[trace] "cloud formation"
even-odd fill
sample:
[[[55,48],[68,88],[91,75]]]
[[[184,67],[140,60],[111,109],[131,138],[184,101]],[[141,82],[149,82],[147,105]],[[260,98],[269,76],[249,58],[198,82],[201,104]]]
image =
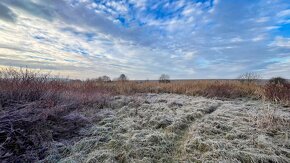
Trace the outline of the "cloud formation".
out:
[[[91,78],[106,74],[115,77],[122,73],[126,74],[132,79],[156,79],[162,73],[167,73],[173,78],[234,78],[242,73],[252,71],[260,73],[266,78],[273,76],[281,76],[289,78],[290,64],[290,4],[283,0],[269,1],[260,0],[250,1],[239,0],[235,1],[225,0],[198,0],[194,1],[184,0],[175,1],[165,0],[156,1],[146,0],[123,0],[119,1],[105,0],[53,0],[49,1],[35,0],[2,0],[0,4],[0,66],[27,66],[33,68],[39,68],[75,78]]]
[[[0,18],[4,20],[5,21],[11,22],[15,22],[16,18],[16,16],[9,8],[5,6],[0,3]]]

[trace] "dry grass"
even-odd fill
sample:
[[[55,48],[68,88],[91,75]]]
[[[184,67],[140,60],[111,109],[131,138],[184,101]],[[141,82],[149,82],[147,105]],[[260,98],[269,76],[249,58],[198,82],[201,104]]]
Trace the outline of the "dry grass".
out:
[[[78,135],[78,130],[83,127],[89,125],[99,118],[93,117],[90,119],[83,118],[80,113],[85,109],[84,114],[88,114],[89,110],[96,113],[100,109],[113,105],[110,97],[117,95],[133,95],[137,93],[168,93],[181,94],[193,96],[201,96],[213,98],[238,98],[242,97],[258,99],[265,99],[289,105],[290,97],[290,88],[289,84],[280,85],[274,84],[262,85],[252,82],[248,83],[230,80],[228,81],[212,81],[208,80],[202,81],[181,81],[168,83],[150,82],[120,81],[110,82],[96,82],[96,80],[79,81],[65,80],[50,77],[49,74],[42,74],[39,72],[26,69],[3,69],[0,73],[0,159],[9,162],[15,162],[20,161],[31,162],[39,160],[43,158],[48,154],[46,152],[49,147],[49,142],[61,140],[74,140]]]
[[[168,83],[150,82],[146,82],[140,83],[132,81],[124,82],[114,82],[101,85],[107,90],[116,94],[124,94],[147,93],[171,93],[188,95],[195,96],[213,97],[226,98],[250,97],[262,98],[262,92],[263,87],[259,85],[254,83],[246,84],[241,83],[237,81],[218,81],[220,80],[213,81],[207,80],[209,81],[181,81]],[[96,85],[100,85],[97,82]]]
[[[100,86],[97,82],[96,84],[105,89],[109,92],[116,94],[122,94],[149,93],[168,93],[181,94],[193,96],[200,96],[212,98],[226,98],[230,99],[241,98],[245,98],[262,99],[284,104],[284,105],[289,106],[290,98],[290,84],[283,84],[285,85],[277,84],[267,84],[265,85],[254,82],[247,83],[233,80],[205,80],[203,81],[180,81],[168,83],[150,82],[146,82],[140,83],[132,81],[124,82],[116,82],[101,84]]]
[[[49,75],[27,70],[6,69],[1,71],[0,72],[0,88],[1,104],[3,105],[8,100],[23,101],[35,101],[41,99],[61,96],[61,94],[65,94],[74,95],[69,98],[80,95],[81,98],[76,97],[76,99],[81,99],[86,97],[92,97],[92,94],[128,95],[138,93],[168,93],[183,94],[193,96],[201,96],[213,98],[213,97],[222,98],[233,98],[246,97],[258,99],[262,99],[262,98],[278,102],[288,103],[290,100],[290,84],[268,84],[264,85],[253,82],[243,82],[235,80],[208,80],[186,81],[178,81],[169,83],[149,82],[122,81],[106,82],[99,82],[95,80],[79,81],[55,79],[49,78]]]

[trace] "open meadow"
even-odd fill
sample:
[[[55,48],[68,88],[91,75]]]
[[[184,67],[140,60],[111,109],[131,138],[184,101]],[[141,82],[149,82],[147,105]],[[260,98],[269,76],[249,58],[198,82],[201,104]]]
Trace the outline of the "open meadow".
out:
[[[270,82],[263,84],[235,80],[193,81],[181,81],[168,83],[150,82],[118,81],[107,82],[94,80],[81,81],[65,80],[54,78],[29,70],[6,69],[1,71],[0,92],[1,99],[0,122],[0,141],[1,145],[0,154],[2,162],[157,162],[290,162],[290,142],[288,138],[290,133],[290,113],[289,106],[290,88],[288,83]]]

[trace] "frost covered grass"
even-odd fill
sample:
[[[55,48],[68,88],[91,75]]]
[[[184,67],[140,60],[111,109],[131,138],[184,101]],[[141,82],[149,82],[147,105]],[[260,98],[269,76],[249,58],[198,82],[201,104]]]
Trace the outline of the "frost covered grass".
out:
[[[144,94],[136,96],[118,96],[114,97],[112,104],[98,113],[99,119],[91,127],[80,131],[84,138],[69,146],[62,146],[43,161],[76,162],[290,162],[290,149],[288,137],[290,130],[289,121],[290,113],[288,109],[260,101],[256,101],[243,99],[231,100],[217,100],[200,97],[192,97],[183,95],[169,94]],[[270,109],[275,111],[267,111]]]

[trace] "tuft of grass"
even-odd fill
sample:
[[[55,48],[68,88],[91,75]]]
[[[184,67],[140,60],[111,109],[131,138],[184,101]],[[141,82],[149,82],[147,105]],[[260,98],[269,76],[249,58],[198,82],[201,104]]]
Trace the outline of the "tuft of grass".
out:
[[[265,129],[269,132],[270,132],[274,133],[278,131],[282,132],[289,127],[289,120],[283,116],[283,113],[279,112],[275,109],[273,109],[268,106],[266,110],[265,108],[262,113],[257,114],[253,116],[253,122],[258,128]]]

